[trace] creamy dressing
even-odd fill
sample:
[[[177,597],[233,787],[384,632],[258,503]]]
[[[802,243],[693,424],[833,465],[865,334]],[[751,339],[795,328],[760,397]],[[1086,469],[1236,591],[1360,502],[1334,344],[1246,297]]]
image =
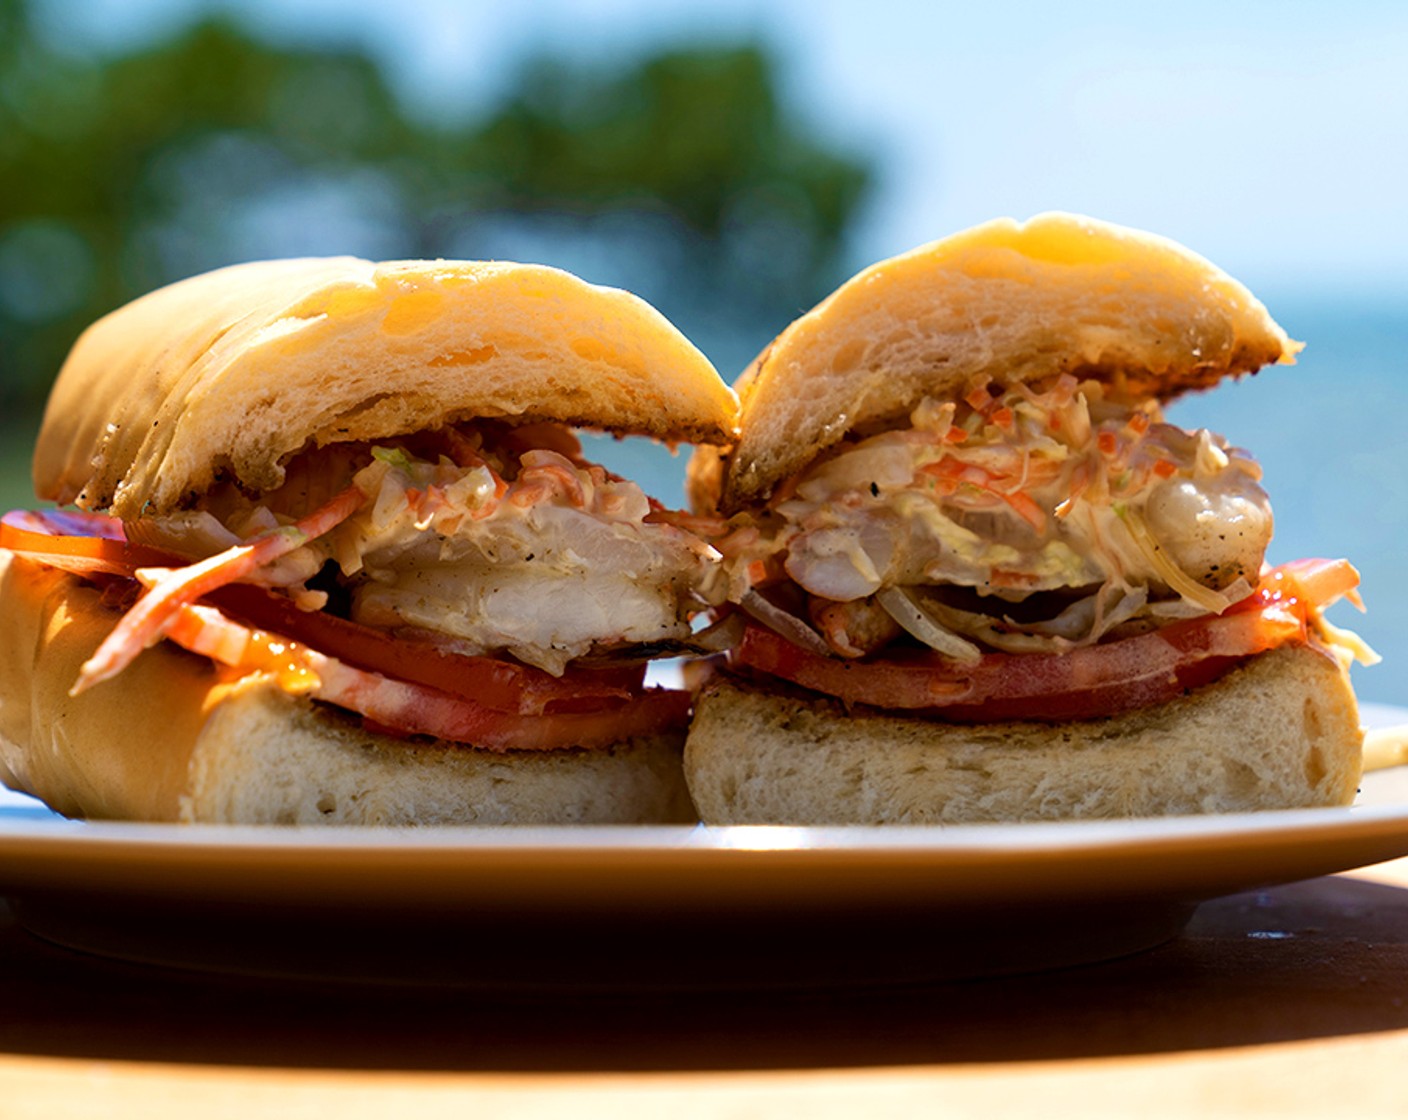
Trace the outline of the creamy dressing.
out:
[[[1113,626],[1178,603],[1194,613],[1220,612],[1251,590],[1272,533],[1272,513],[1255,461],[1208,431],[1187,432],[1162,422],[1155,401],[1135,405],[1107,399],[1102,384],[1065,377],[1044,394],[1019,386],[994,395],[983,387],[959,402],[924,401],[911,415],[909,426],[850,442],[785,483],[755,524],[757,535],[735,534],[727,555],[732,600],[783,572],[810,597],[831,603],[890,602],[899,624],[915,633],[913,607],[883,594],[895,587],[924,594],[934,588],[961,587],[992,603],[980,611],[925,610],[934,625],[1004,648],[1059,648],[1096,641]],[[1004,606],[1043,592],[1058,592],[1062,618],[1013,621]],[[928,643],[938,648],[952,644],[940,634]]]
[[[582,460],[574,437],[553,424],[499,433],[463,426],[438,435],[442,453],[430,455],[433,433],[397,444],[309,453],[310,462],[294,466],[286,489],[253,501],[231,492],[214,494],[207,510],[147,522],[142,531],[149,543],[211,551],[290,522],[301,495],[325,489],[329,471],[366,496],[360,508],[336,527],[256,573],[252,581],[282,588],[308,608],[324,607],[328,593],[306,585],[333,564],[353,620],[387,630],[409,629],[438,636],[448,647],[465,654],[505,652],[555,674],[594,649],[690,638],[692,616],[707,605],[708,590],[718,585],[719,554],[696,535],[657,518],[641,487]]]

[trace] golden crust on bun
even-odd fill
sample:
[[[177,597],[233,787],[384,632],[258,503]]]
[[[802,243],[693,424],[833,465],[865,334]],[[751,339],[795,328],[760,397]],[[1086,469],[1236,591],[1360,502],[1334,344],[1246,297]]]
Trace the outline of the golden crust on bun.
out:
[[[256,492],[279,486],[287,459],[308,446],[384,438],[473,418],[544,420],[671,440],[726,442],[734,436],[735,401],[706,358],[651,306],[626,291],[595,286],[552,267],[495,262],[415,261],[372,263],[350,257],[254,262],[204,274],[155,291],[98,321],[80,338],[54,386],[37,445],[34,468],[37,493],[43,498],[129,518],[181,508],[222,477]]]
[[[1291,362],[1299,349],[1247,289],[1210,262],[1166,238],[1075,215],[1050,212],[1021,223],[1001,218],[867,267],[781,333],[739,378],[742,436],[723,466],[707,453],[692,470],[691,495],[696,504],[731,511],[768,495],[779,482],[851,433],[874,431],[905,417],[923,397],[960,397],[969,383],[989,372],[1006,382],[1041,386],[1064,374],[1105,382],[1117,394],[1165,400],[1277,362]]]

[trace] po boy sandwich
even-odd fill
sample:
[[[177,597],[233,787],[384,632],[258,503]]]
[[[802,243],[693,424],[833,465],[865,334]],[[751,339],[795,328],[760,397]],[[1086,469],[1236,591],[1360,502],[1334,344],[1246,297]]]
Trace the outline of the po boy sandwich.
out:
[[[444,261],[380,263],[340,258],[260,262],[220,270],[161,289],[98,321],[78,342],[53,387],[33,468],[39,496],[79,510],[10,513],[0,529],[0,624],[7,636],[0,668],[0,778],[71,816],[156,820],[414,824],[693,821],[680,763],[689,694],[644,686],[647,660],[694,643],[690,622],[717,584],[718,554],[632,483],[584,459],[574,427],[675,441],[733,439],[737,401],[705,357],[643,300],[542,266]]]
[[[739,380],[741,440],[729,450],[701,449],[690,463],[691,498],[725,556],[735,644],[698,699],[685,759],[692,794],[705,822],[786,824],[970,822],[1160,815],[1343,804],[1354,798],[1360,771],[1361,730],[1345,660],[1373,655],[1321,615],[1339,597],[1356,599],[1357,573],[1343,560],[1264,566],[1273,517],[1255,460],[1208,431],[1185,431],[1164,422],[1160,406],[1181,394],[1292,359],[1298,349],[1247,290],[1205,260],[1164,239],[1070,215],[1046,214],[1023,224],[999,219],[868,268],[784,331]]]

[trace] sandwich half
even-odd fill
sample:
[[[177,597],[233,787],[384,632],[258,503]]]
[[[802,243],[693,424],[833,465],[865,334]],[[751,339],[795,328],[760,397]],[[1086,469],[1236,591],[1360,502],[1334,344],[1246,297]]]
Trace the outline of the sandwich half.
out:
[[[735,437],[736,399],[704,356],[641,299],[542,266],[447,261],[374,263],[338,257],[251,263],[205,274],[154,292],[97,322],[78,341],[53,388],[34,457],[37,494],[74,510],[9,513],[0,529],[0,778],[70,816],[181,821],[384,824],[692,821],[679,759],[691,701],[686,692],[645,686],[648,660],[694,644],[691,620],[719,589],[717,552],[641,489],[584,458],[576,427],[676,441],[724,442]]]
[[[1204,259],[1162,238],[1068,214],[1044,214],[1023,224],[999,219],[868,268],[786,329],[739,380],[741,439],[730,449],[701,449],[690,463],[691,499],[725,558],[731,651],[706,674],[685,754],[691,791],[704,821],[715,823],[957,823],[1182,814],[1345,804],[1356,795],[1362,736],[1346,662],[1373,655],[1321,614],[1337,598],[1356,599],[1357,575],[1348,562],[1313,560],[1266,568],[1273,516],[1256,461],[1209,431],[1185,431],[1164,422],[1161,406],[1181,394],[1292,359],[1299,349],[1245,288]]]

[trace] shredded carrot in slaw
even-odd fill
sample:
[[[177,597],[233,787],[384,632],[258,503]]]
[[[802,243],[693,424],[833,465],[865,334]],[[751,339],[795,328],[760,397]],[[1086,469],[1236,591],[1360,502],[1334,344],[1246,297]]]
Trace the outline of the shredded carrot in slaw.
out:
[[[84,665],[69,695],[76,696],[94,685],[117,675],[143,651],[166,636],[184,608],[215,589],[238,581],[332,530],[364,504],[366,497],[357,487],[349,487],[304,519],[261,535],[250,543],[239,545],[192,565],[175,569],[166,568],[138,569],[137,576],[148,588]]]

